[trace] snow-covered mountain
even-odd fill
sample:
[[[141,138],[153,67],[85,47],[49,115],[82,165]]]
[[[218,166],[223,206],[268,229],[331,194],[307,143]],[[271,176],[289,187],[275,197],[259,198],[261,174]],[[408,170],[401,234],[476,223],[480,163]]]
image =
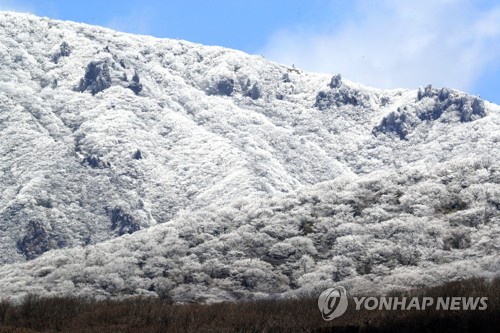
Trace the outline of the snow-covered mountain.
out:
[[[26,293],[119,296],[140,294],[159,295],[177,300],[215,300],[303,294],[340,282],[355,291],[426,285],[472,275],[492,276],[500,273],[500,107],[458,91],[442,88],[383,90],[368,88],[331,75],[308,73],[234,50],[199,45],[188,42],[132,35],[87,25],[3,12],[0,16],[0,264],[0,297],[20,296]]]

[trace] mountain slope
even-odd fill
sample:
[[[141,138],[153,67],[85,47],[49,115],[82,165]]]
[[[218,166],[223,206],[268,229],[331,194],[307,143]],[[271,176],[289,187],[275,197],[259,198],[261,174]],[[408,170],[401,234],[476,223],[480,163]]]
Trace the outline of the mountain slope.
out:
[[[498,251],[499,212],[500,107],[451,89],[381,90],[364,87],[335,76],[308,73],[236,51],[178,41],[126,34],[87,25],[46,19],[24,14],[0,13],[0,240],[1,283],[4,296],[35,292],[113,295],[168,292],[170,298],[187,299],[196,294],[216,299],[290,292],[339,281],[367,286],[379,278],[397,286],[422,283],[422,275],[432,283],[447,278],[450,267],[473,263],[463,274],[493,274],[499,270]],[[224,261],[208,274],[203,266],[211,260]],[[394,240],[382,230],[397,228],[402,235]],[[303,196],[304,202],[298,212],[288,206]],[[391,253],[382,255],[375,250],[386,241]],[[426,272],[410,283],[402,278],[418,272]],[[363,188],[366,182],[376,182],[377,190]],[[403,253],[417,239],[415,252]]]
[[[177,301],[204,301],[246,299],[281,295],[286,297],[315,294],[334,284],[341,283],[353,294],[383,292],[399,288],[422,287],[471,276],[495,277],[500,271],[500,218],[500,170],[497,162],[471,160],[451,161],[427,171],[412,167],[395,172],[343,177],[308,188],[291,195],[268,196],[256,201],[244,198],[227,207],[182,214],[170,222],[92,246],[53,251],[27,263],[6,265],[0,269],[1,296],[20,296],[30,293],[49,295],[76,295],[98,297],[118,297],[126,295],[157,295]]]

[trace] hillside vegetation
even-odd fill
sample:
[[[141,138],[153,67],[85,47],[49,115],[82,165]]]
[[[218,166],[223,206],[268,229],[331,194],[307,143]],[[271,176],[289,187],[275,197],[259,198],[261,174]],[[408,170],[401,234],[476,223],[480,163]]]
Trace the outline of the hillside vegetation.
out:
[[[46,297],[71,296],[120,299],[131,296],[151,296],[176,302],[202,302],[302,298],[341,283],[354,294],[368,291],[385,292],[398,288],[417,288],[475,276],[490,278],[500,273],[500,107],[454,89],[427,86],[416,90],[383,90],[366,87],[346,80],[339,75],[309,73],[237,51],[173,40],[126,34],[98,27],[2,11],[0,15],[0,263],[0,298],[18,302],[30,294]]]

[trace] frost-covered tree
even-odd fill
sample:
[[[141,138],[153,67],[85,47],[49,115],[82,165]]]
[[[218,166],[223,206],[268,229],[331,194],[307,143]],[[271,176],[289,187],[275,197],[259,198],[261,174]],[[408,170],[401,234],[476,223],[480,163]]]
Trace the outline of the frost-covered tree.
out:
[[[0,13],[0,286],[0,298],[19,297],[29,293],[48,295],[80,295],[104,298],[137,295],[159,296],[170,301],[211,301],[311,295],[339,283],[357,292],[419,286],[469,276],[494,276],[500,269],[496,247],[499,237],[500,184],[499,107],[453,89],[439,88],[383,90],[361,86],[342,77],[304,72],[237,51],[194,44],[185,41],[136,36],[69,22],[53,21],[25,14]]]

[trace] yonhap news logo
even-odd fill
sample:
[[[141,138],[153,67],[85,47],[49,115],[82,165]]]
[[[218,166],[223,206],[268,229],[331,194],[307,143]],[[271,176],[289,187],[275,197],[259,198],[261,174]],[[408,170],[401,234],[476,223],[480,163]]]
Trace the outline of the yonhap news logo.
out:
[[[348,305],[348,301],[347,294],[345,288],[341,287],[329,288],[322,292],[318,299],[318,306],[321,312],[322,316],[325,321],[329,321],[335,318],[339,317],[344,314],[347,309]]]
[[[368,297],[364,296],[362,297],[352,297],[356,311],[365,310],[371,311],[380,310],[389,310],[393,311],[398,310],[410,311],[414,310],[418,311],[430,309],[449,311],[482,311],[487,309],[488,305],[488,297],[420,297],[390,296]],[[344,287],[339,286],[334,288],[330,288],[323,291],[318,298],[318,306],[322,316],[325,321],[330,321],[343,315],[347,310],[349,301],[346,291]]]

